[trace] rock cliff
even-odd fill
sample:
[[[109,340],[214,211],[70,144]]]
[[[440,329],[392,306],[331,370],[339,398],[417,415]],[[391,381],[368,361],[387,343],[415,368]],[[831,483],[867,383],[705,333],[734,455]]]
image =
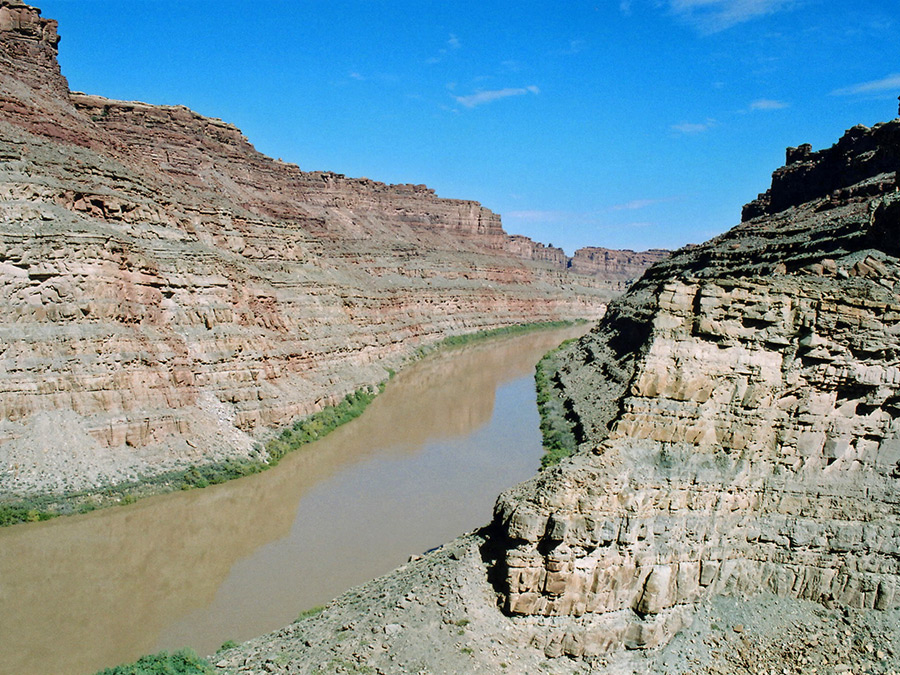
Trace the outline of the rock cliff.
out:
[[[223,672],[243,673],[264,666],[272,672],[353,672],[354,666],[387,673],[416,672],[704,673],[896,672],[900,665],[900,397],[900,193],[900,119],[870,128],[854,127],[833,148],[804,156],[774,173],[772,190],[744,210],[745,222],[703,245],[684,249],[650,268],[588,335],[562,349],[561,366],[549,376],[580,442],[579,452],[499,497],[491,525],[334,601],[321,616],[247,643],[216,662]]]
[[[549,655],[591,656],[621,647],[653,647],[666,643],[684,623],[696,602],[714,595],[767,592],[833,606],[885,610],[900,606],[900,250],[900,193],[896,192],[900,157],[900,119],[871,128],[853,127],[834,147],[818,152],[788,149],[788,165],[774,173],[772,189],[744,209],[744,223],[705,244],[681,251],[654,267],[617,303],[593,332],[570,347],[553,380],[581,440],[581,453],[499,498],[492,528],[502,550],[495,571],[506,612],[532,627]]]
[[[423,185],[391,185],[329,172],[308,172],[258,153],[236,127],[177,106],[156,106],[70,92],[56,60],[56,23],[18,0],[0,0],[0,489],[2,495],[71,491],[156,474],[171,468],[253,454],[255,442],[275,428],[319,408],[361,386],[378,382],[420,348],[449,335],[528,321],[600,317],[619,281],[572,273],[551,256],[533,253],[548,247],[505,234],[498,216],[474,201],[441,199]]]

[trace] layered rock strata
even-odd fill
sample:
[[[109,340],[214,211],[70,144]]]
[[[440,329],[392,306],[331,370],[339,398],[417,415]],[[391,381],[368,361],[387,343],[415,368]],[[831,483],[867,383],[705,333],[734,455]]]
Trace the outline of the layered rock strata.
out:
[[[637,252],[629,250],[614,250],[596,247],[586,247],[577,250],[568,262],[569,268],[578,273],[599,276],[605,279],[612,279],[627,284],[639,278],[648,267],[668,257],[672,251],[661,249],[652,249],[645,251]]]
[[[258,153],[236,127],[177,106],[155,106],[69,92],[56,60],[56,24],[18,0],[0,0],[0,494],[58,493],[147,476],[190,464],[254,455],[256,442],[274,429],[342,397],[347,392],[383,379],[419,348],[448,335],[529,321],[600,317],[619,281],[571,273],[550,258],[520,252],[524,243],[505,234],[498,216],[474,201],[441,199],[423,185],[390,185],[328,172],[308,172]]]
[[[854,127],[832,148],[817,153],[788,150],[790,165],[775,172],[771,191],[744,209],[744,223],[704,245],[681,251],[649,270],[589,335],[569,347],[553,382],[581,439],[581,452],[499,498],[491,537],[498,552],[494,572],[503,607],[519,624],[533,626],[548,655],[592,656],[620,647],[655,647],[671,639],[699,600],[720,594],[772,593],[837,606],[882,610],[900,607],[900,246],[900,197],[896,185],[900,159],[900,119],[870,128]]]

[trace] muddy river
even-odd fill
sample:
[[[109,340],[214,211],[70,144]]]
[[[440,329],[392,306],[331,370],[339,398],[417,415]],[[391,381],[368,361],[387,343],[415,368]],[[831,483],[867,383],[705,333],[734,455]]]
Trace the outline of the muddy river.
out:
[[[532,376],[534,363],[561,340],[585,331],[581,328],[494,340],[437,354],[401,372],[360,418],[286,458],[273,470],[217,486],[145,499],[136,504],[0,530],[0,674],[44,673],[82,675],[156,651],[190,646],[202,655],[212,653],[226,640],[241,641],[278,628],[294,620],[302,610],[322,604],[351,587],[387,572],[417,554],[488,522],[497,493],[534,474],[542,454]]]

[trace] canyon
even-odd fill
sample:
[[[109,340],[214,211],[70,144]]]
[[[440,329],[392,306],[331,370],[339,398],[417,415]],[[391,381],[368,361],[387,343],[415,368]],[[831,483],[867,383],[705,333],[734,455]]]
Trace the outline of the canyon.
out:
[[[579,448],[571,456],[499,496],[490,523],[336,598],[322,612],[210,657],[217,671],[233,673],[379,672],[715,673],[900,672],[900,151],[900,120],[850,129],[830,148],[790,147],[768,190],[743,207],[740,224],[712,240],[673,253],[581,249],[570,258],[560,249],[504,232],[499,216],[473,201],[440,198],[422,184],[390,185],[327,171],[309,171],[259,154],[236,127],[177,106],[157,106],[70,92],[56,60],[57,25],[20,0],[0,0],[0,492],[3,498],[70,494],[227,459],[261,460],[260,443],[289,423],[379,382],[446,337],[527,322],[598,319],[597,327],[557,352],[548,394],[559,399]]]
[[[665,252],[603,252],[603,261],[586,266],[570,263],[561,250],[503,232],[500,217],[474,201],[440,198],[423,184],[390,185],[327,171],[311,171],[259,154],[236,127],[185,108],[118,101],[70,91],[57,61],[57,23],[19,0],[0,0],[0,331],[0,493],[4,498],[71,494],[144,479],[181,468],[229,460],[265,461],[259,444],[283,426],[342,399],[348,393],[383,382],[391,372],[448,336],[529,322],[600,318],[608,301]]]
[[[548,394],[559,398],[579,447],[574,454],[499,496],[490,524],[335,600],[323,612],[212,658],[223,672],[386,672],[721,673],[898,672],[900,662],[900,344],[900,118],[871,127],[855,126],[827,149],[787,148],[785,166],[775,171],[770,189],[743,208],[741,224],[705,243],[683,249],[648,269],[610,308],[596,327],[555,354]]]

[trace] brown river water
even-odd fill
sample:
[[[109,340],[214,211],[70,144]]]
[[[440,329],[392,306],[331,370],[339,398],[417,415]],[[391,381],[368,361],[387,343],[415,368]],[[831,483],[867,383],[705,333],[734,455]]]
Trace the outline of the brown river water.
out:
[[[497,493],[534,474],[542,454],[532,368],[541,355],[565,339],[587,331],[581,327],[493,340],[436,354],[399,373],[361,417],[287,457],[273,470],[206,489],[164,495],[93,513],[0,529],[0,675],[83,675],[154,652],[190,646],[202,655],[212,653],[226,640],[244,641],[292,622],[302,610],[322,604],[351,587],[385,573],[417,554],[489,522]]]

